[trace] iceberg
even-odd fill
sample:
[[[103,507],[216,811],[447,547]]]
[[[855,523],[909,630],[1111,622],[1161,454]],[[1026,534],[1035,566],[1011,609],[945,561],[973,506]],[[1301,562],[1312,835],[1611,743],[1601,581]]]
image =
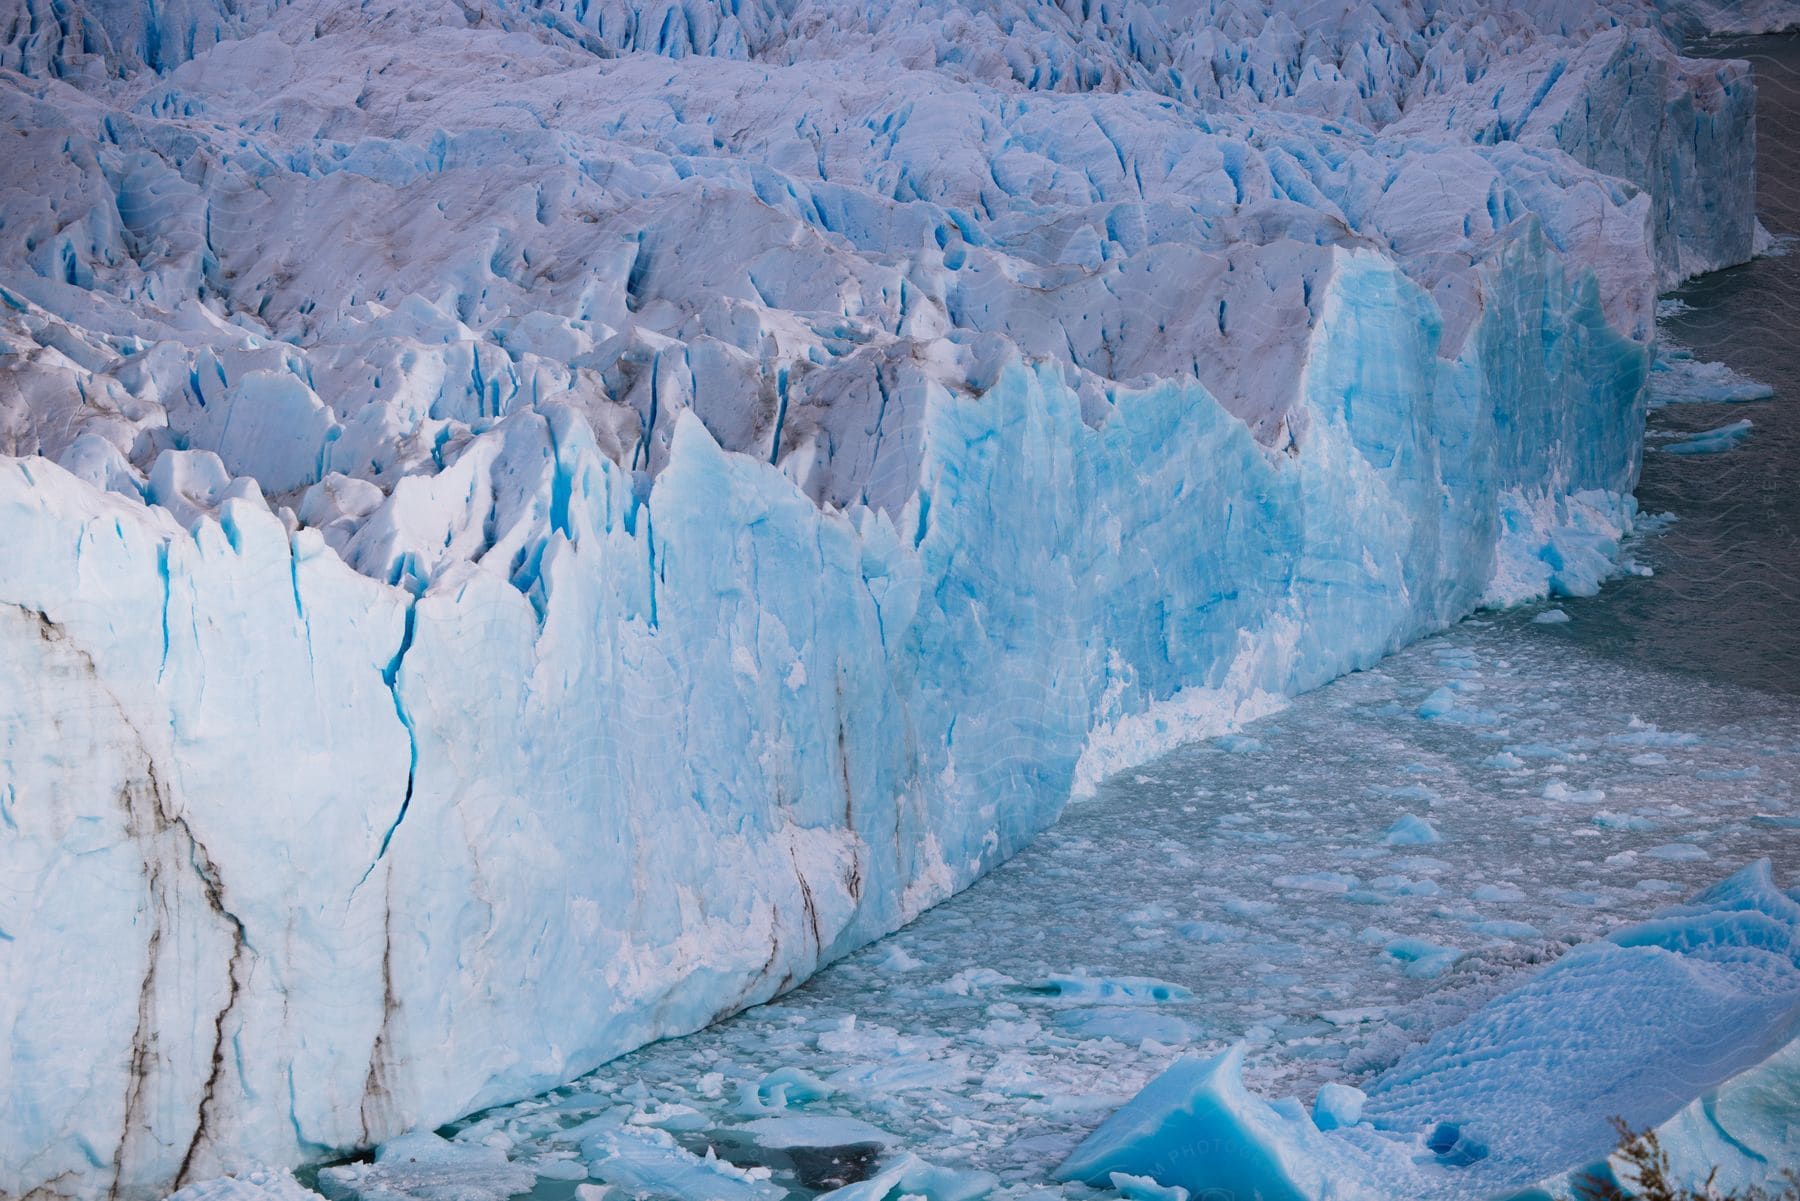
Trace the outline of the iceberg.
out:
[[[1652,369],[1650,389],[1652,406],[1686,403],[1741,403],[1774,397],[1774,390],[1768,385],[1746,377],[1723,364],[1695,359],[1690,351],[1665,341],[1659,345]]]
[[[1358,1090],[1326,1085],[1311,1115],[1294,1100],[1266,1101],[1245,1088],[1242,1045],[1207,1059],[1185,1055],[1104,1122],[1061,1166],[1059,1177],[1103,1185],[1115,1171],[1145,1176],[1164,1186],[1286,1201],[1404,1196],[1421,1199],[1567,1195],[1632,1185],[1629,1170],[1608,1161],[1619,1135],[1609,1119],[1656,1132],[1678,1185],[1700,1189],[1711,1174],[1727,1190],[1778,1184],[1797,1147],[1792,1115],[1800,1061],[1800,893],[1778,889],[1767,860],[1752,864],[1691,901],[1572,951],[1466,1019],[1436,1034]]]
[[[341,0],[23,5],[0,31],[0,808],[0,1194],[148,1198],[235,1169],[316,1162],[557,1085],[625,1051],[767,1000],[979,877],[1053,822],[1072,792],[1178,738],[1217,732],[1488,604],[1596,588],[1632,512],[1660,283],[1753,252],[1747,67],[1681,58],[1662,21],[1628,5],[1346,9],[1302,32],[1303,4],[1213,4],[1206,15],[1001,0],[909,6],[489,1],[369,9]],[[646,1174],[692,1169],[649,1135],[630,1147]],[[424,1143],[369,1171],[435,1171]]]
[[[1731,450],[1749,436],[1754,424],[1746,418],[1724,425],[1683,436],[1679,440],[1666,442],[1657,447],[1662,453],[1686,456],[1719,454]]]

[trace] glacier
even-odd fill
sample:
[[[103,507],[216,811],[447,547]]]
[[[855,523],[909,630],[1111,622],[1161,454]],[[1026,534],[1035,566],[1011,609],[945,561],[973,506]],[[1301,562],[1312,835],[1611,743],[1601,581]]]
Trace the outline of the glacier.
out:
[[[1529,620],[1551,602],[1479,615],[1217,738],[1201,740],[1106,780],[1018,856],[900,931],[831,964],[800,989],[695,1034],[638,1049],[561,1088],[464,1118],[441,1131],[431,1165],[415,1161],[411,1138],[365,1162],[321,1170],[317,1187],[332,1196],[431,1195],[449,1185],[473,1201],[496,1151],[536,1176],[535,1196],[560,1197],[572,1181],[622,1189],[654,1169],[658,1195],[708,1201],[732,1168],[793,1197],[841,1186],[879,1194],[914,1156],[932,1165],[898,1191],[926,1196],[1092,1201],[1094,1186],[1050,1180],[1054,1167],[1179,1054],[1210,1057],[1243,1043],[1246,1091],[1281,1114],[1352,1127],[1376,1108],[1362,1090],[1448,1031],[1512,1030],[1474,1069],[1514,1108],[1540,1090],[1569,1102],[1548,1121],[1490,1122],[1516,1152],[1574,1166],[1612,1145],[1610,1094],[1673,1109],[1694,1089],[1691,1181],[1729,1165],[1732,1187],[1775,1182],[1796,1157],[1792,1071],[1769,1059],[1707,1092],[1705,1075],[1659,1071],[1705,1047],[1681,1039],[1684,1000],[1725,997],[1712,1079],[1757,1059],[1783,1012],[1800,1017],[1780,933],[1794,913],[1753,870],[1736,888],[1771,914],[1759,946],[1731,946],[1740,930],[1708,920],[1671,925],[1715,944],[1693,961],[1694,998],[1655,969],[1684,961],[1635,950],[1584,991],[1575,976],[1552,988],[1549,1010],[1494,1003],[1569,956],[1593,955],[1675,896],[1711,889],[1737,865],[1770,856],[1792,884],[1800,715],[1783,699],[1626,661],[1570,635],[1625,598],[1563,601],[1573,624],[1548,629]],[[1449,1071],[1423,1074],[1411,1101],[1435,1113],[1392,1132],[1402,1164],[1439,1126],[1480,1117]],[[1097,1195],[1168,1201],[1175,1189],[1128,1170]],[[1489,1196],[1484,1171],[1427,1173],[1441,1195]],[[1436,843],[1389,843],[1395,816],[1429,812]],[[1462,695],[1464,721],[1418,716],[1419,700],[1444,687]],[[1531,1078],[1533,1057],[1548,1045],[1583,1070]],[[1660,536],[1630,546],[1673,578],[1672,550]],[[1575,1001],[1591,1015],[1656,1015],[1656,1024],[1573,1020]],[[771,1138],[813,1150],[809,1165],[769,1150]],[[1315,1166],[1358,1180],[1341,1154]],[[1664,1148],[1686,1136],[1663,1122]]]
[[[239,1167],[312,1162],[559,1084],[622,1052],[766,1000],[978,878],[1054,821],[1072,792],[1181,738],[1213,731],[1378,658],[1482,605],[1597,589],[1632,521],[1659,287],[1754,254],[1752,82],[1744,65],[1682,59],[1669,37],[1701,8],[1652,17],[1631,4],[1137,5],[977,0],[904,8],[778,3],[131,3],[14,1],[0,16],[0,531],[0,981],[0,1192],[21,1197],[147,1197]]]

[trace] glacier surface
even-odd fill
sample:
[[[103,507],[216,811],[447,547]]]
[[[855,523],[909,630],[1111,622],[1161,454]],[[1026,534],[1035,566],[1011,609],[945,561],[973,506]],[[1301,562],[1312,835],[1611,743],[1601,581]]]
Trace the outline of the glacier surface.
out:
[[[1482,604],[1595,589],[1631,519],[1658,287],[1755,251],[1748,69],[1679,57],[1663,22],[1628,4],[1126,5],[980,0],[900,8],[778,3],[86,3],[15,0],[0,16],[0,532],[0,1098],[0,1193],[140,1198],[254,1162],[281,1167],[372,1144],[561,1083],[628,1049],[767,999],[979,877],[1052,822],[1074,788],[1160,748],[1357,668]]]

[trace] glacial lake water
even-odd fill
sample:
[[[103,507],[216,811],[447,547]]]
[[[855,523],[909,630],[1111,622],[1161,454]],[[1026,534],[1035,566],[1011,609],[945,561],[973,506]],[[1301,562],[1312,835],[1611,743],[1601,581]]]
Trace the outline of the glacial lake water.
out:
[[[1729,454],[1686,456],[1647,452],[1638,497],[1645,513],[1674,512],[1679,520],[1638,552],[1657,574],[1618,582],[1581,607],[1584,619],[1553,635],[1605,657],[1793,697],[1800,692],[1800,622],[1791,619],[1800,596],[1800,423],[1794,408],[1800,393],[1800,246],[1698,279],[1673,295],[1688,308],[1661,321],[1663,337],[1693,349],[1698,358],[1721,362],[1776,389],[1773,399],[1733,405],[1680,405],[1653,410],[1649,422],[1652,449],[1664,442],[1658,435],[1710,429],[1747,418],[1753,424],[1749,436]],[[1751,60],[1758,83],[1758,208],[1765,227],[1782,242],[1800,237],[1800,36],[1700,43],[1695,53]]]
[[[1322,1082],[1362,1080],[1576,943],[1641,917],[1766,855],[1784,886],[1800,880],[1800,265],[1800,253],[1767,257],[1684,287],[1663,324],[1664,337],[1774,386],[1772,400],[1655,408],[1639,495],[1643,511],[1676,519],[1628,548],[1653,574],[1620,578],[1598,596],[1478,615],[1228,737],[1189,746],[1107,782],[1026,852],[900,932],[829,967],[793,993],[694,1035],[646,1047],[548,1095],[479,1114],[443,1132],[530,1167],[544,1201],[642,1195],[586,1162],[581,1144],[596,1130],[627,1128],[673,1147],[655,1196],[815,1196],[901,1149],[952,1170],[994,1173],[1000,1198],[1112,1196],[1048,1178],[1082,1137],[1177,1054],[1248,1042],[1252,1087],[1308,1101]],[[1800,38],[1702,45],[1698,52],[1752,58],[1759,70],[1760,205],[1771,233],[1800,236]],[[1689,434],[1747,419],[1749,436],[1722,454],[1678,455],[1663,450]],[[1389,834],[1408,816],[1429,825],[1437,841],[1410,844]],[[682,1176],[683,1153],[735,1163]],[[781,1115],[762,1147],[746,1123]],[[481,1197],[478,1173],[455,1195]]]

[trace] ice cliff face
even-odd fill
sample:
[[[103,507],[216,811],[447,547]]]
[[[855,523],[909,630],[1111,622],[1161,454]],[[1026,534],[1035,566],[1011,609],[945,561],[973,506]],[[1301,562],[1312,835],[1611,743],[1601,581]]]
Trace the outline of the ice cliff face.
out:
[[[1630,514],[1656,285],[1751,253],[1750,80],[1742,65],[1688,62],[1633,8],[1541,3],[1511,14],[1459,5],[732,4],[25,3],[0,14],[0,450],[0,846],[0,1193],[139,1197],[250,1162],[297,1163],[551,1086],[624,1050],[765,999],[974,879],[1053,820],[1073,789],[1171,739],[1357,667],[1483,602],[1594,587]]]

